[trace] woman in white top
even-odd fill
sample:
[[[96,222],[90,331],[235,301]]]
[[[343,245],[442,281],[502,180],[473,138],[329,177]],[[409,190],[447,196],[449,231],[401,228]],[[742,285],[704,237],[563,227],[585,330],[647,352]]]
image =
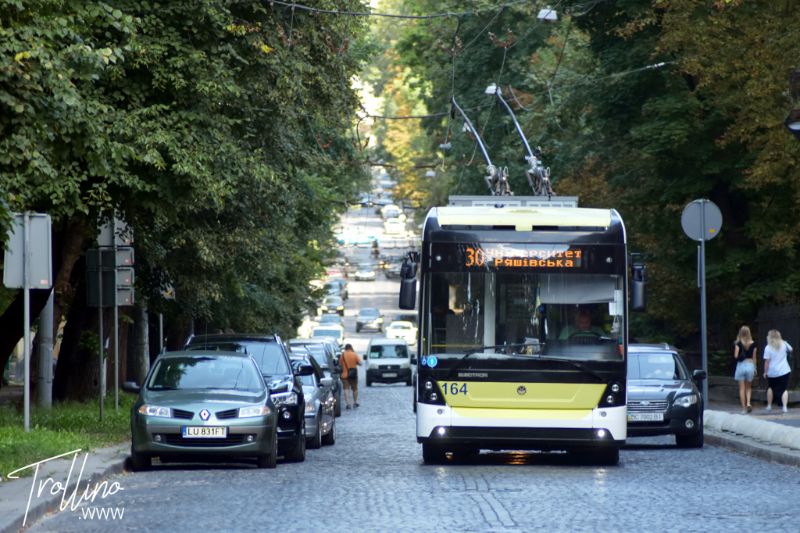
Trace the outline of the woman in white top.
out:
[[[787,352],[791,352],[792,348],[789,343],[783,340],[779,331],[773,329],[768,332],[767,339],[768,343],[764,351],[764,374],[768,379],[767,402],[767,410],[771,410],[772,406],[773,398],[777,397],[781,399],[782,407],[782,412],[787,412],[788,398],[788,393],[787,388],[791,369],[787,360]]]

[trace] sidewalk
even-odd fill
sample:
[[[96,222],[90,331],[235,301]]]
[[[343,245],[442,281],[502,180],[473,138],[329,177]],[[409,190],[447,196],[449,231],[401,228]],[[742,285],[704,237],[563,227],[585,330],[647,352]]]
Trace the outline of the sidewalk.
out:
[[[44,515],[50,512],[77,507],[83,501],[90,501],[99,506],[114,505],[116,489],[104,482],[107,478],[124,470],[125,462],[129,454],[130,443],[94,450],[90,452],[65,450],[65,457],[49,461],[43,458],[36,474],[12,480],[7,478],[10,472],[2,472],[3,477],[0,481],[0,533],[16,532],[22,529],[24,525],[29,526]],[[29,470],[34,471],[36,467],[32,466]]]

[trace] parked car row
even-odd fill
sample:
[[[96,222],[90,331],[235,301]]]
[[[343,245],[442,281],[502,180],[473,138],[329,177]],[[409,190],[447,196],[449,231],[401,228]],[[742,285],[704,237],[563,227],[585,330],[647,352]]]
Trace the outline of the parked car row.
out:
[[[253,459],[260,468],[274,468],[280,455],[288,462],[305,461],[306,447],[336,443],[335,417],[341,412],[341,386],[334,348],[328,341],[321,341],[322,350],[309,349],[304,342],[294,355],[278,335],[225,334],[192,336],[181,351],[159,354],[141,386],[128,381],[123,388],[140,394],[132,409],[131,424],[131,465],[135,471],[148,468],[156,456],[162,462],[202,460],[213,457]]]

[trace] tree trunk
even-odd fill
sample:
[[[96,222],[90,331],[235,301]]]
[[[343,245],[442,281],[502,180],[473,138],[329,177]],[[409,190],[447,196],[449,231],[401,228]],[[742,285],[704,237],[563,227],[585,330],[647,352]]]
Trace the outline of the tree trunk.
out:
[[[53,235],[53,261],[55,277],[54,288],[55,292],[54,305],[54,329],[58,328],[62,317],[64,307],[72,300],[73,294],[71,279],[76,262],[81,258],[85,237],[84,233],[85,223],[80,217],[65,222]],[[19,291],[15,299],[0,318],[0,368],[5,368],[13,349],[24,335],[23,326],[23,292]],[[30,293],[30,310],[31,324],[36,319],[45,305],[51,289],[32,289]],[[35,363],[31,370],[37,369]]]
[[[127,343],[128,351],[126,370],[126,381],[134,381],[138,384],[142,385],[150,366],[149,333],[149,320],[148,311],[144,304],[137,303],[133,310],[134,323],[130,330]]]
[[[23,291],[19,290],[14,300],[0,317],[0,369],[4,368],[11,356],[13,350],[24,335],[24,298]],[[30,294],[30,323],[34,324],[49,297],[50,289],[31,289]]]
[[[98,317],[97,309],[87,307],[85,298],[74,298],[69,308],[54,380],[53,395],[54,400],[85,400],[99,397],[99,379],[100,373],[98,356],[99,340],[97,335]],[[109,338],[112,314],[107,309],[104,315],[104,341]],[[77,294],[83,294],[85,290],[85,280],[77,284]]]

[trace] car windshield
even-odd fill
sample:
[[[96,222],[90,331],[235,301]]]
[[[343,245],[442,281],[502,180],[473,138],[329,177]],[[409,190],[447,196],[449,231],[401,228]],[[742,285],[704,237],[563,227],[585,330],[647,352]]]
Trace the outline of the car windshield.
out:
[[[328,315],[322,315],[319,320],[319,324],[326,324],[330,323],[335,324],[340,324],[342,321],[340,316],[335,314],[330,314]]]
[[[412,326],[411,325],[410,323],[400,323],[397,322],[390,324],[389,328],[391,329],[404,330],[410,330]]]
[[[256,362],[264,375],[288,374],[292,372],[283,350],[276,342],[263,341],[265,342],[247,341],[206,341],[199,339],[187,348],[190,350],[196,350],[201,349],[206,350],[231,351],[250,354]]]
[[[370,263],[362,263],[358,265],[359,270],[363,270],[368,271],[373,269],[374,267],[374,265]]]
[[[342,300],[340,297],[336,296],[330,296],[325,298],[324,303],[327,305],[340,305],[342,304]]]
[[[677,355],[671,352],[637,353],[629,353],[628,366],[628,378],[638,380],[680,380],[687,379],[686,371],[678,359]]]
[[[359,311],[359,317],[370,318],[379,316],[379,312],[377,309],[373,308],[364,308]]]
[[[335,329],[319,328],[315,328],[312,333],[312,337],[316,338],[325,337],[329,337],[338,338],[341,333],[339,330]]]
[[[407,346],[399,344],[390,345],[374,345],[369,347],[369,358],[407,358],[408,356]]]
[[[485,346],[500,346],[500,348],[481,350],[489,357],[505,352],[504,345],[528,345],[524,352],[543,356],[587,360],[621,360],[624,341],[624,314],[625,306],[623,277],[611,274],[560,273],[468,272],[435,272],[427,274],[425,299],[428,312],[423,323],[426,329],[422,336],[426,343],[423,349],[437,355],[459,354]],[[481,353],[471,358],[480,359]]]
[[[264,384],[255,367],[250,359],[243,357],[212,355],[205,354],[180,357],[165,357],[157,360],[147,386],[148,390],[218,389],[222,389],[249,392],[260,392],[264,390]]]

